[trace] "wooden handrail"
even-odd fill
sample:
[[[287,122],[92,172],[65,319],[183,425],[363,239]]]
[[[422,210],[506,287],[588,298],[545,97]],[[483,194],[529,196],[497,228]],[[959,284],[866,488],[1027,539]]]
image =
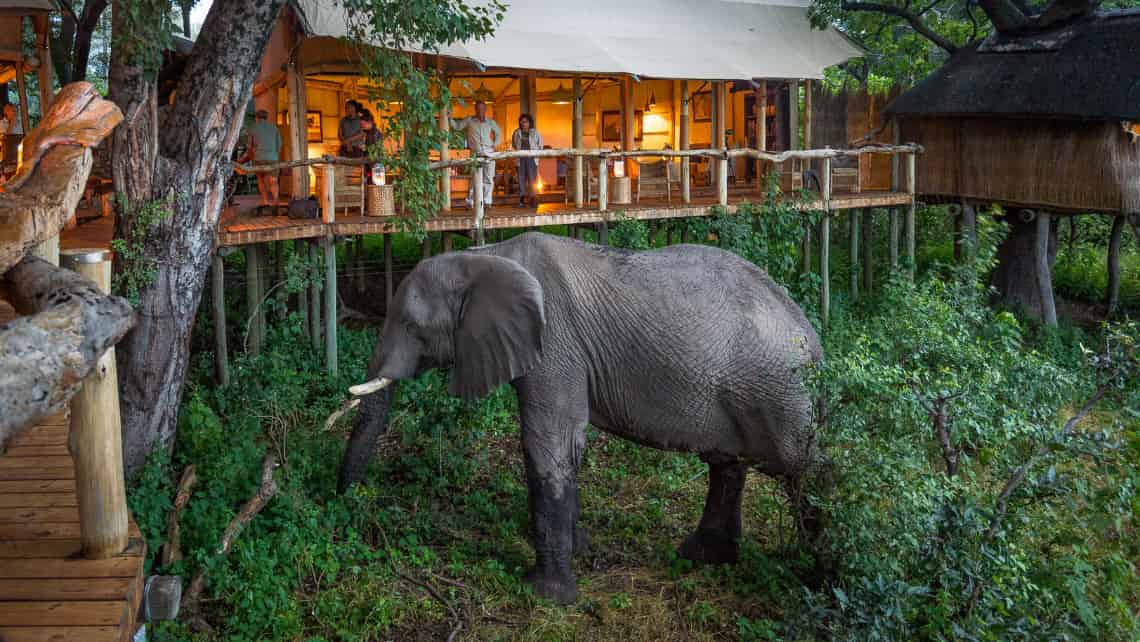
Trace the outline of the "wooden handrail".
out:
[[[681,150],[669,149],[609,150],[602,148],[571,148],[499,151],[465,157],[432,162],[427,165],[430,170],[434,170],[473,165],[484,162],[525,158],[549,158],[576,157],[616,159],[649,157],[662,158],[696,158],[700,157],[716,159],[746,158],[781,163],[791,160],[808,160],[845,157],[855,157],[865,154],[919,154],[924,152],[924,148],[915,142],[901,145],[871,145],[855,148],[831,148],[774,152],[750,148],[718,149],[709,148]],[[363,166],[378,162],[367,158],[353,158],[326,155],[316,158],[254,165],[234,163],[234,168],[249,173],[261,173],[302,166],[338,165]]]

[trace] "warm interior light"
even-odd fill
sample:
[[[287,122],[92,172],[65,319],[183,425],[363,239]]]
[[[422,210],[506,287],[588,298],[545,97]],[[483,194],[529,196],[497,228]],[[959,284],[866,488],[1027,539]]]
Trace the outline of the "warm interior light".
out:
[[[538,192],[542,192],[544,188],[544,186],[543,182],[541,178],[538,178],[536,184],[536,191]]]
[[[385,169],[382,164],[377,163],[372,166],[372,181],[374,185],[379,186],[385,185],[386,178]]]
[[[655,95],[652,91],[647,103],[645,112],[649,113],[652,109],[656,107]]]
[[[21,141],[17,147],[17,173],[22,166],[22,162],[23,154],[22,152],[23,148],[23,142]]]
[[[570,104],[573,97],[572,91],[567,89],[560,83],[557,89],[551,93],[551,101],[553,104],[560,105]]]
[[[619,178],[625,176],[625,160],[615,160],[613,172],[614,172],[614,176]]]

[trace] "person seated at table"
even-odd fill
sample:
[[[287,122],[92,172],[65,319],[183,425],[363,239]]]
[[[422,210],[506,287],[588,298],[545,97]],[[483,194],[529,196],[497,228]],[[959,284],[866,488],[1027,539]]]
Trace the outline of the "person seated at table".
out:
[[[495,120],[487,117],[487,106],[485,101],[479,100],[474,103],[475,115],[458,120],[449,117],[450,128],[465,132],[467,146],[473,156],[493,152],[502,139],[502,131]],[[484,166],[482,189],[484,207],[489,209],[492,203],[492,197],[494,189],[495,164],[494,160],[484,161]],[[472,208],[474,201],[474,191],[476,187],[473,180],[467,199],[467,206]]]
[[[345,115],[340,121],[338,128],[338,138],[340,142],[339,155],[347,157],[358,157],[364,155],[364,137],[362,131],[360,115],[363,110],[363,106],[355,100],[348,100],[345,104]]]
[[[537,206],[537,199],[535,193],[535,186],[537,179],[537,158],[519,158],[517,162],[520,197],[518,207]],[[543,148],[542,138],[535,128],[532,116],[526,113],[519,115],[518,128],[512,133],[512,148],[516,150],[538,150]]]

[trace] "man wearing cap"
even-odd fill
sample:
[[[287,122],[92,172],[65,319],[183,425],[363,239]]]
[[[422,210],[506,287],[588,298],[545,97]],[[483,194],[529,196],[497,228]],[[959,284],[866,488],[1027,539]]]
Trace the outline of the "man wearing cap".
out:
[[[475,115],[458,120],[449,117],[450,125],[453,129],[465,132],[468,148],[474,156],[480,154],[493,152],[496,146],[502,139],[502,131],[494,119],[486,118],[487,106],[485,101],[479,100],[474,103]],[[495,161],[486,161],[484,165],[483,182],[483,203],[486,208],[491,207],[495,172]],[[467,199],[467,206],[472,207],[475,186],[473,180]]]
[[[268,111],[260,108],[256,113],[256,120],[249,130],[249,151],[247,155],[252,154],[253,165],[265,165],[279,162],[279,157],[282,144],[282,139],[277,126],[268,121]],[[262,205],[277,206],[279,194],[277,171],[269,171],[257,173],[259,191]]]

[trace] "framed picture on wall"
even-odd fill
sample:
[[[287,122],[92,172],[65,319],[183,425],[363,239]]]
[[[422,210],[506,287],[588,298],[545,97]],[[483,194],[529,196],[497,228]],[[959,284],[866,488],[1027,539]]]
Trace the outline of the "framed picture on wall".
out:
[[[704,91],[692,95],[690,99],[693,119],[696,122],[711,122],[712,108],[712,97],[710,91]]]
[[[621,112],[616,110],[601,112],[601,142],[621,142]]]
[[[323,131],[322,115],[320,111],[306,111],[306,140],[309,142],[322,142],[324,138]]]

